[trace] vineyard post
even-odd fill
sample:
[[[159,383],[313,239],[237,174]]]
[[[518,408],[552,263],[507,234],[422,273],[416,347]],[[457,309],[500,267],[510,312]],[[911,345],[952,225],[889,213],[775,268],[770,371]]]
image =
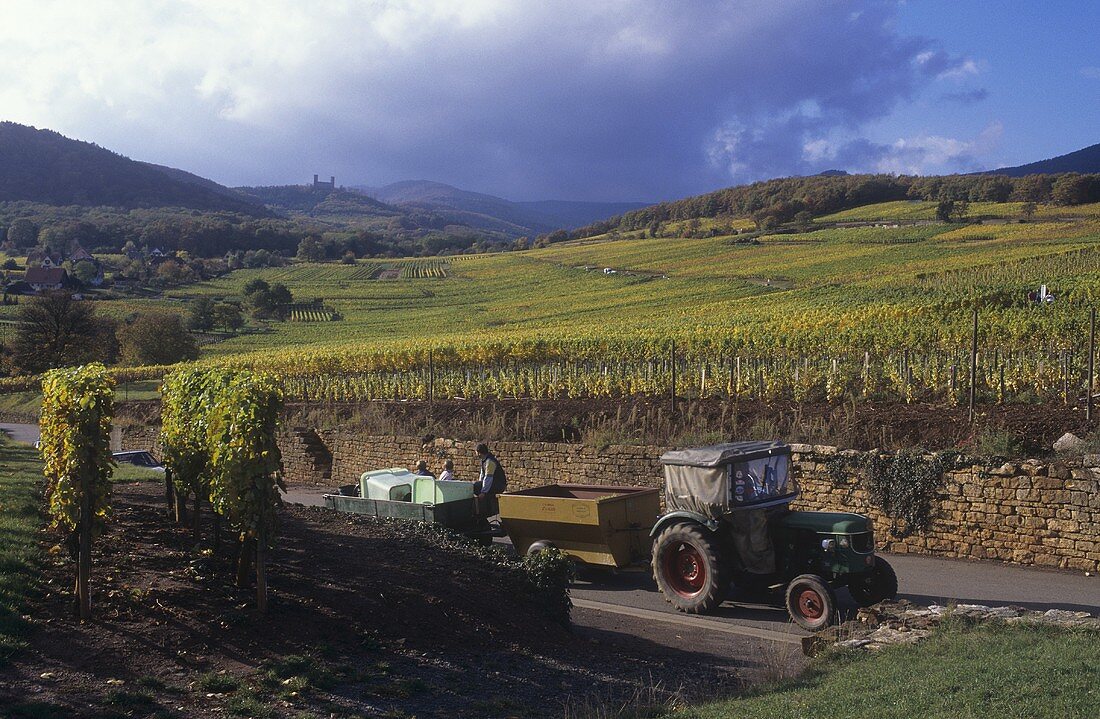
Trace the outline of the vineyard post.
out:
[[[1070,356],[1069,352],[1063,352],[1063,398],[1065,406],[1069,404],[1069,385],[1070,363]]]
[[[90,620],[90,600],[89,581],[91,569],[91,544],[92,528],[91,483],[87,470],[80,476],[81,496],[79,533],[79,547],[77,589],[79,616],[81,620]]]
[[[428,359],[428,397],[429,405],[432,405],[434,401],[434,357],[433,350],[429,348]]]
[[[1090,309],[1090,324],[1089,347],[1087,389],[1086,422],[1091,423],[1092,419],[1094,402],[1093,399],[1094,375],[1095,347],[1096,315],[1096,308]]]
[[[974,417],[974,412],[976,388],[977,368],[978,317],[978,311],[976,308],[973,312],[972,337],[970,363],[969,386],[969,399],[968,403],[969,407],[969,421],[973,423]]]
[[[670,346],[670,358],[671,380],[670,392],[671,400],[671,409],[674,414],[676,411],[676,386],[677,378],[676,373],[676,349],[675,340],[672,340]]]

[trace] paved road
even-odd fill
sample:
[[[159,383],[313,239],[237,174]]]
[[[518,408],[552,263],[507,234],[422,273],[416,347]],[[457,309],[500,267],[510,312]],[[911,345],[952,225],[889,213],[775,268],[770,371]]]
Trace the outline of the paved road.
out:
[[[27,444],[33,444],[38,440],[40,435],[38,425],[30,424],[0,423],[0,432],[2,432],[16,442]]]

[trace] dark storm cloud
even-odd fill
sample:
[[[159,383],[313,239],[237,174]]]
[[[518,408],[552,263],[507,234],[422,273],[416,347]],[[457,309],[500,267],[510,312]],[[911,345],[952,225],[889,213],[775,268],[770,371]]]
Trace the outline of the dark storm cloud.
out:
[[[301,181],[317,172],[348,184],[428,178],[515,198],[662,199],[742,181],[809,171],[855,153],[860,131],[936,81],[973,74],[975,63],[949,55],[928,39],[901,36],[894,27],[894,5],[883,2],[705,0],[689,3],[642,1],[518,3],[510,0],[352,2],[305,5],[292,0],[229,4],[149,2],[111,13],[108,6],[89,13],[71,34],[34,35],[61,56],[52,75],[24,63],[51,102],[26,107],[25,116],[57,119],[53,125],[139,157],[172,164],[234,184]],[[16,70],[27,49],[17,43],[0,52],[0,70]],[[45,4],[25,3],[32,27]],[[62,72],[68,55],[80,73]]]

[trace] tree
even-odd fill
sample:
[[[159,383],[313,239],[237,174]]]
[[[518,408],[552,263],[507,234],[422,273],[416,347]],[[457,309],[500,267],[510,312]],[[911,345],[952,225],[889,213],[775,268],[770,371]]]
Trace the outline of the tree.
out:
[[[320,262],[324,261],[326,257],[324,247],[319,239],[313,235],[309,235],[300,241],[297,251],[297,259],[308,262]]]
[[[1020,209],[1021,214],[1025,220],[1030,220],[1036,211],[1037,207],[1036,202],[1024,202]]]
[[[113,324],[95,317],[93,306],[87,302],[74,300],[68,292],[56,292],[37,298],[21,306],[17,317],[19,321],[11,347],[10,361],[16,370],[24,373],[35,374],[52,368],[78,365],[97,360],[108,362],[112,361],[116,345],[113,338]]]
[[[16,248],[25,248],[32,247],[37,243],[38,228],[34,223],[25,218],[18,218],[12,222],[7,231],[7,239],[12,242]]]
[[[72,267],[72,276],[84,285],[86,285],[93,281],[99,274],[99,269],[94,262],[87,260],[81,260]]]
[[[244,285],[242,292],[244,296],[248,297],[248,296],[261,291],[266,292],[270,290],[270,284],[261,278],[254,278]]]
[[[1051,194],[1051,198],[1054,203],[1060,205],[1076,205],[1091,202],[1098,199],[1093,195],[1097,194],[1093,188],[1094,183],[1100,189],[1100,183],[1096,182],[1100,176],[1092,175],[1081,175],[1074,172],[1061,176],[1053,182]]]
[[[190,330],[197,331],[210,331],[215,325],[214,309],[215,303],[210,297],[199,297],[191,301],[188,310],[188,314],[187,325]]]
[[[355,264],[357,258],[353,250],[347,250],[342,257],[341,263],[351,265]]]
[[[946,198],[939,200],[936,210],[936,218],[944,222],[959,222],[964,219],[968,210],[968,203],[964,200],[959,200]]]
[[[161,365],[174,364],[183,361],[196,359],[199,355],[199,348],[195,340],[185,329],[179,315],[167,313],[151,313],[140,315],[130,323],[120,326],[117,331],[122,361],[130,366]]]
[[[86,366],[52,370],[43,377],[42,386],[43,399],[40,422],[41,448],[47,485],[47,501],[52,528],[68,533],[70,547],[75,544],[77,564],[76,596],[79,615],[82,620],[90,619],[90,581],[92,538],[101,532],[110,511],[112,460],[110,448],[110,434],[113,411],[114,382],[102,364],[95,363]]]
[[[14,258],[7,258],[1,267],[5,270],[13,270],[18,269],[19,265]]]
[[[222,327],[227,332],[234,331],[243,326],[244,320],[239,308],[233,304],[225,303],[218,303],[213,308],[214,325]]]
[[[812,225],[813,215],[809,210],[803,210],[796,213],[793,219],[796,224],[801,228],[805,229],[810,227]]]

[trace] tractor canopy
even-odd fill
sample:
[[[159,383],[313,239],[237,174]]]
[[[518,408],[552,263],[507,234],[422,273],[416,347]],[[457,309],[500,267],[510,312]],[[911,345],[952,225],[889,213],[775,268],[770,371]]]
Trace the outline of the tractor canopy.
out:
[[[798,495],[797,484],[790,469],[790,446],[781,442],[745,441],[672,451],[661,456],[666,482],[666,503],[670,509],[686,510],[716,519],[740,509],[760,509],[790,502]]]

